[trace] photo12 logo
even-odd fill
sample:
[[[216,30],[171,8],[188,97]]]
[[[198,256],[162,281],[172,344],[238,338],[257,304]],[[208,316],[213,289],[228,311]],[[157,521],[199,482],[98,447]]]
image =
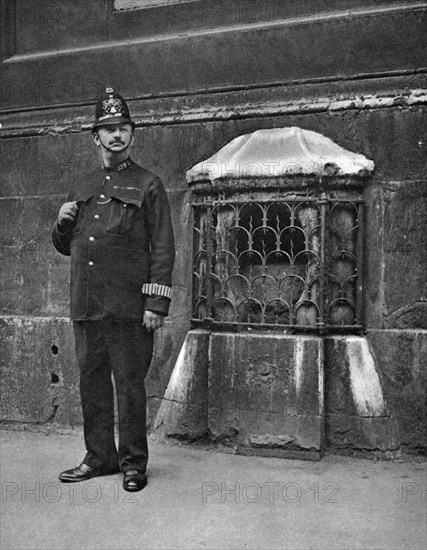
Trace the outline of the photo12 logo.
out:
[[[4,506],[9,502],[18,500],[22,503],[49,503],[54,504],[61,501],[71,503],[79,502],[88,503],[96,503],[102,500],[107,502],[112,500],[115,503],[132,503],[139,502],[137,495],[123,492],[118,481],[106,486],[92,481],[88,483],[81,484],[77,487],[73,484],[64,484],[57,482],[48,482],[44,483],[36,482],[19,483],[12,481],[12,482],[1,482],[1,501]]]
[[[233,502],[237,503],[244,502],[252,504],[261,502],[268,503],[284,502],[289,503],[297,503],[305,499],[317,503],[332,504],[336,504],[340,502],[338,497],[339,491],[338,483],[330,482],[323,484],[316,482],[306,487],[297,482],[289,481],[284,483],[268,481],[260,483],[258,482],[248,482],[244,483],[236,482],[232,483],[223,481],[219,482],[209,481],[211,482],[203,482],[201,487],[202,503],[228,503]]]
[[[411,500],[418,499],[423,503],[427,502],[427,483],[403,482],[402,485],[402,502],[406,503]]]

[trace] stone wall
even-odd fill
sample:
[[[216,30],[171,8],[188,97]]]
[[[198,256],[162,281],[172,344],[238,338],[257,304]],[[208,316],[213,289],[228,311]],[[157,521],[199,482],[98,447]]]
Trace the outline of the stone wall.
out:
[[[3,257],[0,293],[2,332],[2,417],[5,421],[79,423],[76,369],[68,317],[68,259],[59,256],[50,244],[50,230],[71,181],[98,161],[90,134],[95,98],[106,84],[112,84],[127,98],[138,125],[133,158],[163,178],[169,194],[178,249],[171,314],[165,327],[157,336],[155,358],[148,380],[150,419],[154,417],[187,332],[191,313],[191,216],[185,171],[237,136],[261,128],[297,126],[324,134],[340,145],[375,160],[376,172],[365,194],[365,316],[370,344],[376,358],[388,405],[399,425],[399,444],[415,450],[425,449],[426,330],[426,228],[427,223],[425,105],[422,41],[426,12],[426,3],[347,1],[344,11],[340,2],[279,3],[266,0],[261,10],[243,9],[237,0],[232,13],[221,0],[200,1],[155,8],[115,12],[111,1],[50,2],[17,0],[3,3],[0,128],[0,221]]]

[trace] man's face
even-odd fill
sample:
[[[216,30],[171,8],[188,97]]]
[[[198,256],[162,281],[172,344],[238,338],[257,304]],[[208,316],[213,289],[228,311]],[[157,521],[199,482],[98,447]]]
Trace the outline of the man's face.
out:
[[[103,144],[111,150],[118,153],[126,149],[131,143],[133,139],[132,125],[125,123],[121,124],[113,124],[100,127],[97,132]],[[95,133],[95,142],[99,145],[97,138]]]

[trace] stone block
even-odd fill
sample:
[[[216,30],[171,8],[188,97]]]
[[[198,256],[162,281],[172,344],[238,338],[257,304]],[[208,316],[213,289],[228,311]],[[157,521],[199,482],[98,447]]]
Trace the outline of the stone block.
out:
[[[154,349],[152,362],[146,378],[147,406],[147,421],[149,426],[152,427],[163,396],[167,387],[181,348],[189,328],[189,323],[185,322],[181,319],[171,319],[168,317],[163,328],[155,332]]]
[[[402,328],[427,329],[427,306],[425,294],[427,258],[427,188],[424,181],[417,182],[407,182],[391,185],[384,191],[384,238],[384,328]]]
[[[411,450],[427,453],[427,405],[426,401],[427,391],[427,331],[415,330],[369,330],[367,336],[368,340],[375,356],[377,366],[390,412],[397,422],[399,427],[400,445]]]
[[[79,373],[74,356],[74,342],[71,325],[67,319],[39,317],[1,317],[0,321],[2,356],[0,365],[1,373],[0,381],[1,395],[1,417],[4,421],[36,423],[41,424],[52,421],[73,426],[82,423],[79,390]]]
[[[186,439],[192,439],[205,436],[207,431],[208,393],[208,353],[210,332],[201,330],[193,330],[188,333],[183,344],[155,419],[153,435],[166,438],[171,437]]]
[[[322,448],[323,418],[323,349],[321,339],[316,337],[279,335],[262,333],[250,334],[214,333],[211,338],[210,349],[208,426],[214,440],[235,446],[240,452],[252,454],[264,454],[278,456],[289,456],[296,453],[312,454],[316,459]]]
[[[97,155],[96,148],[91,147],[92,141],[91,135],[85,133],[58,135],[51,135],[38,136],[37,140],[31,138],[4,140],[0,146],[2,164],[0,177],[2,181],[2,196],[9,197],[29,197],[39,195],[45,197],[50,196],[55,197],[59,194],[67,195],[74,181],[93,169],[97,162]]]
[[[32,198],[22,199],[8,199],[0,202],[0,215],[1,243],[3,258],[3,266],[0,282],[0,309],[3,314],[65,316],[69,311],[69,260],[54,249],[51,239],[51,232],[61,201],[57,198]]]
[[[373,417],[369,418],[330,413],[325,413],[325,420],[326,443],[329,448],[340,450],[386,451],[399,449],[400,441],[400,435],[397,421],[393,418],[389,417]]]
[[[349,416],[374,417],[389,416],[380,380],[373,357],[369,348],[367,340],[363,337],[351,336],[331,336],[325,339],[325,386],[326,390],[325,401],[325,409],[327,413],[334,413]]]
[[[378,367],[368,341],[365,337],[350,336],[331,336],[325,339],[325,439],[328,447],[342,449],[389,450],[396,449],[399,445],[399,435],[398,424],[389,411]]]

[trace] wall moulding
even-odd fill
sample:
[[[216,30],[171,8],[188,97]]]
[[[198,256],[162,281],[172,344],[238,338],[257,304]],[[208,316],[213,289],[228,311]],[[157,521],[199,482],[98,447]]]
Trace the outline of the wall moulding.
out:
[[[313,98],[297,98],[285,100],[280,98],[285,89],[276,87],[270,89],[244,90],[219,95],[214,93],[196,96],[175,97],[129,101],[131,111],[137,127],[182,124],[264,117],[328,112],[332,113],[390,108],[415,108],[427,104],[427,89],[420,88],[411,90],[381,94],[328,96]],[[57,109],[27,111],[8,113],[0,117],[0,137],[5,138],[71,133],[90,131],[93,123],[93,106],[65,106]]]
[[[393,10],[367,10],[351,13],[334,11],[325,15],[252,22],[233,25],[206,26],[201,20],[195,28],[165,29],[164,22],[147,32],[140,28],[138,17],[153,12],[162,12],[165,8],[117,12],[112,18],[117,24],[116,34],[107,32],[109,23],[105,13],[89,12],[88,17],[104,16],[104,26],[92,25],[95,36],[78,25],[85,12],[76,8],[72,15],[77,19],[73,29],[67,28],[67,32],[57,33],[51,19],[47,17],[45,33],[53,38],[49,41],[40,42],[40,28],[29,16],[42,0],[25,3],[32,8],[24,20],[33,27],[19,35],[22,43],[13,55],[5,50],[1,70],[1,83],[0,97],[3,111],[56,108],[92,104],[106,84],[112,84],[125,98],[138,99],[193,95],[216,92],[225,93],[237,90],[267,88],[278,85],[287,87],[313,82],[320,83],[393,77],[397,75],[409,75],[403,89],[415,89],[412,78],[425,64],[421,45],[427,12],[418,2],[411,10],[394,5]],[[187,7],[200,4],[196,2],[174,6],[185,12]],[[105,3],[89,2],[90,10]],[[316,96],[325,97],[324,93],[314,90]],[[182,14],[182,25],[189,24]],[[74,34],[74,27],[80,30],[78,35]],[[326,96],[336,92],[329,89]]]
[[[114,0],[114,11],[128,10],[132,10],[136,9],[156,7],[163,6],[199,1],[200,0]]]

